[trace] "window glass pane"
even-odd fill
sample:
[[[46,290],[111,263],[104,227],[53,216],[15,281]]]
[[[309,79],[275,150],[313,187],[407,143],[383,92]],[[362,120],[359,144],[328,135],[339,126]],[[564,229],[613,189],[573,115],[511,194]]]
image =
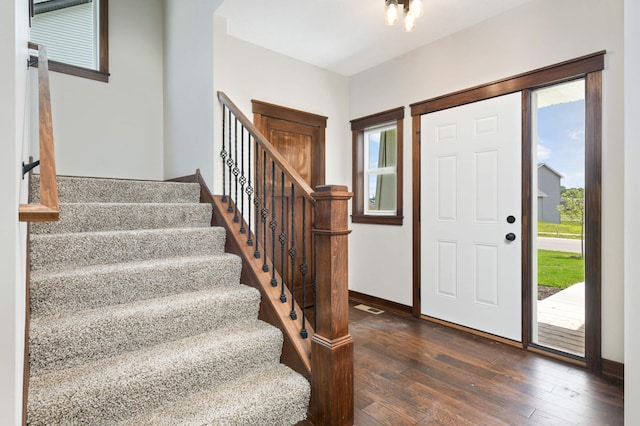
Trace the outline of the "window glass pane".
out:
[[[97,70],[99,66],[98,61],[98,25],[96,19],[97,1],[87,0],[34,0],[35,15],[32,21],[31,34],[30,38],[32,42],[46,46],[48,59],[71,65]]]
[[[396,209],[397,191],[397,178],[395,173],[382,174],[381,172],[376,174],[369,174],[367,181],[367,206],[366,210],[370,213],[383,212],[387,213],[391,212],[395,213]]]
[[[395,167],[397,162],[397,132],[394,125],[394,128],[385,128],[368,132],[367,145],[368,143],[368,169],[374,169],[386,167]]]

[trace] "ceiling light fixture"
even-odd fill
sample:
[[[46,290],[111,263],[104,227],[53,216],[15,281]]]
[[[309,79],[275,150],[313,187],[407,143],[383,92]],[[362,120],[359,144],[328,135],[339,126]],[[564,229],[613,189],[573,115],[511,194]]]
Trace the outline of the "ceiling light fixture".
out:
[[[417,18],[423,15],[423,7],[422,0],[385,0],[385,23],[390,26],[395,24],[398,20],[400,12],[400,5],[403,5],[402,10],[404,17],[404,28],[406,32],[410,32],[414,30]]]

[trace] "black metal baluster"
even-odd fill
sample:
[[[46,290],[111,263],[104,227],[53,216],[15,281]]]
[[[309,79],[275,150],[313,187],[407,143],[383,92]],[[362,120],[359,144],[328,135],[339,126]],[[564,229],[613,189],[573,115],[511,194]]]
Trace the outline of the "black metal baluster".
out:
[[[306,247],[306,198],[302,196],[302,230],[301,228],[302,236],[302,258],[300,267],[302,289],[301,300],[302,322],[302,327],[300,331],[300,336],[305,339],[309,336],[306,327],[306,310],[305,312],[306,304],[306,276],[308,269]]]
[[[260,212],[260,207],[262,198],[260,197],[259,164],[259,154],[258,143],[259,142],[255,141],[255,152],[254,156],[255,162],[254,168],[256,189],[255,194],[257,195],[254,197],[255,213],[255,218],[256,222],[255,227],[255,236],[256,238],[255,245],[254,258],[260,258],[261,256],[259,249],[260,225],[259,218],[261,217]],[[266,196],[263,192],[262,197]],[[264,217],[262,221],[264,224]]]
[[[285,177],[283,172],[281,172],[281,196],[280,194],[281,202],[281,232],[279,236],[279,241],[281,245],[281,289],[280,302],[285,303],[287,299],[284,290],[285,285],[284,281],[285,275],[285,245],[287,240],[285,222]]]
[[[239,223],[238,208],[237,206],[239,201],[238,198],[238,178],[239,174],[238,161],[238,121],[237,116],[235,120],[235,124],[234,151],[234,160],[233,174],[235,178],[235,205],[233,223]]]
[[[275,197],[275,164],[272,160],[272,169],[271,192],[271,205],[272,219],[270,223],[271,234],[272,238],[272,277],[270,282],[273,287],[277,287],[277,280],[275,277],[276,269],[275,265],[276,259],[275,245],[276,239],[276,230],[278,224],[276,220]]]
[[[232,158],[231,151],[231,137],[232,131],[231,133],[232,125],[231,123],[232,119],[232,114],[229,109],[228,126],[228,132],[229,150],[229,154],[227,160],[228,171],[229,187],[229,192],[227,212],[233,212],[232,201],[232,168],[234,163]]]
[[[293,320],[297,319],[297,315],[295,311],[295,264],[297,253],[295,238],[295,189],[293,183],[291,185],[291,197],[290,201],[291,207],[291,245],[289,249],[288,254],[291,260],[291,306],[290,318]]]
[[[240,187],[240,218],[243,220],[240,220],[240,228],[239,230],[241,234],[245,234],[246,232],[244,217],[245,209],[244,211],[245,190],[246,178],[244,172],[244,139],[245,129],[243,125],[241,125],[241,140],[240,147],[241,145],[240,166],[240,175],[239,179]]]
[[[222,149],[220,155],[222,159],[222,180],[223,194],[221,199],[222,203],[227,201],[226,190],[226,174],[224,168],[226,164],[227,153],[226,150],[226,132],[225,134],[226,126],[226,105],[223,104],[222,123]]]
[[[267,169],[266,153],[267,152],[263,151],[263,206],[261,214],[262,215],[263,231],[263,242],[264,250],[263,263],[262,270],[268,273],[269,269],[267,262],[267,225],[266,220],[269,212],[267,208],[267,200],[266,177],[266,167]]]
[[[252,206],[251,208],[252,200],[252,196],[254,191],[252,185],[252,178],[251,180],[252,173],[251,164],[252,166],[251,157],[251,150],[252,142],[250,133],[248,133],[247,154],[247,163],[248,171],[247,173],[248,179],[246,191],[248,198],[247,202],[249,206],[248,211],[248,233],[247,246],[253,246],[252,233]]]

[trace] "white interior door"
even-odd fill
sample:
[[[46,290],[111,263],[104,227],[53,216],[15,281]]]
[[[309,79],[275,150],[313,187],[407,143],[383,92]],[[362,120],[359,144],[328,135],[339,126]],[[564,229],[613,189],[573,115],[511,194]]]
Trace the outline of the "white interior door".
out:
[[[421,116],[421,311],[425,315],[521,342],[521,217],[521,92],[432,113]]]

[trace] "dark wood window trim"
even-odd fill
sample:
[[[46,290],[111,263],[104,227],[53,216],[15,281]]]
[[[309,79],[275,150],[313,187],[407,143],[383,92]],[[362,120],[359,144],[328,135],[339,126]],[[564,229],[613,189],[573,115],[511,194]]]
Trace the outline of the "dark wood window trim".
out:
[[[585,169],[586,211],[590,212],[586,219],[585,232],[589,237],[586,241],[585,253],[589,253],[585,263],[585,359],[588,369],[597,373],[602,373],[601,336],[601,180],[602,154],[602,73],[606,51],[600,51],[595,53],[486,84],[412,104],[413,127],[412,132],[413,178],[413,315],[420,318],[421,249],[420,244],[420,137],[421,115],[519,91],[523,91],[523,135],[522,160],[523,164],[522,211],[523,216],[522,237],[530,235],[532,223],[531,212],[531,143],[530,91],[535,89],[581,78],[585,79],[586,120],[585,125]],[[532,287],[531,242],[527,236],[528,243],[524,244],[522,250],[523,310],[522,314],[523,328],[522,344],[524,348],[538,349],[531,341],[531,323],[532,319],[531,304]]]
[[[49,60],[49,70],[52,71],[71,75],[94,80],[104,82],[109,82],[109,67],[108,16],[108,0],[100,0],[99,5],[99,70],[85,68],[56,61]],[[33,0],[31,0],[29,5],[30,9],[30,16],[33,16]],[[32,59],[36,59],[34,56]]]
[[[352,223],[359,223],[389,225],[402,225],[403,221],[403,130],[404,106],[389,110],[352,120],[351,119],[352,141],[352,171],[353,175],[352,188],[354,195],[352,202]],[[379,215],[364,215],[364,130],[373,126],[392,122],[396,121],[397,133],[397,164],[396,168],[397,178],[397,207],[396,214],[387,216]]]

